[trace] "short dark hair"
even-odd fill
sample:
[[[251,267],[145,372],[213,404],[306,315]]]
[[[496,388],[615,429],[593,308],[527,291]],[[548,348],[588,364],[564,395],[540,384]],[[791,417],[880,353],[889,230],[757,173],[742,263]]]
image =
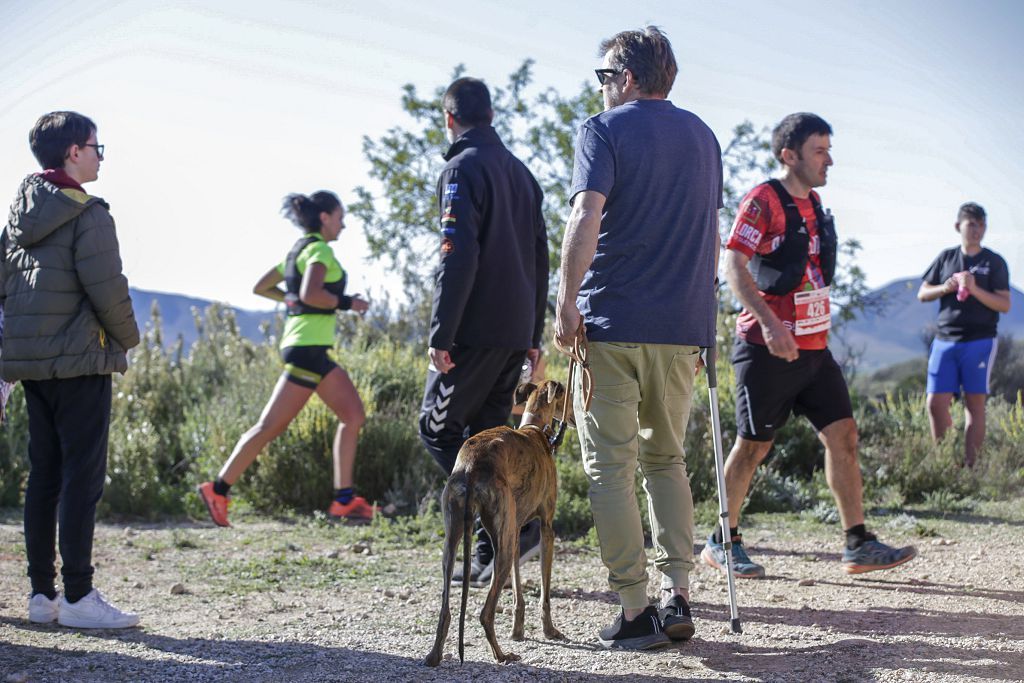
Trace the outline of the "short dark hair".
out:
[[[448,88],[443,96],[442,105],[445,111],[451,114],[460,125],[468,127],[485,126],[490,125],[493,119],[493,112],[491,98],[489,90],[483,81],[472,77],[464,77],[456,80]]]
[[[62,168],[69,148],[73,145],[85,146],[90,136],[96,131],[96,126],[92,120],[81,114],[71,111],[57,111],[41,115],[29,133],[29,140],[31,151],[44,170]]]
[[[832,135],[833,131],[830,125],[822,118],[812,113],[802,112],[792,114],[784,118],[774,129],[772,133],[772,151],[776,159],[781,162],[783,149],[790,149],[798,152],[807,139],[813,135]]]
[[[611,51],[610,66],[616,70],[629,69],[641,91],[650,95],[667,96],[673,86],[678,70],[672,47],[667,37],[657,27],[649,25],[642,30],[623,31],[601,42],[599,56],[603,56]]]
[[[987,216],[983,207],[974,202],[968,202],[963,204],[959,208],[957,218],[957,226],[965,219],[972,218],[983,223],[987,222]]]
[[[331,213],[342,206],[337,196],[331,192],[322,190],[316,192],[309,196],[297,193],[290,194],[283,199],[282,213],[297,226],[309,233],[319,232],[322,226],[320,218],[320,212]]]

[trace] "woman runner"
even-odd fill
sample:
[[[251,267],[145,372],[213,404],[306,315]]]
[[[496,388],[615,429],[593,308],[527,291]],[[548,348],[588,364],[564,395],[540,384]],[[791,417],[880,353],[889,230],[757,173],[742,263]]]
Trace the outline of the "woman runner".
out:
[[[346,273],[335,257],[328,243],[337,239],[344,227],[344,208],[335,194],[320,190],[309,197],[295,193],[285,198],[281,212],[306,233],[295,244],[285,260],[262,276],[253,288],[254,293],[285,304],[287,315],[280,347],[284,370],[258,422],[240,438],[216,480],[199,485],[198,490],[214,522],[220,526],[228,526],[229,490],[267,444],[284,431],[315,392],[340,420],[333,443],[333,481],[336,495],[327,512],[334,518],[371,519],[378,509],[353,492],[353,470],[358,434],[365,420],[363,404],[347,372],[336,364],[327,354],[334,344],[335,310],[351,310],[361,314],[368,310],[368,302],[357,295],[345,296]],[[283,280],[285,289],[278,286]]]

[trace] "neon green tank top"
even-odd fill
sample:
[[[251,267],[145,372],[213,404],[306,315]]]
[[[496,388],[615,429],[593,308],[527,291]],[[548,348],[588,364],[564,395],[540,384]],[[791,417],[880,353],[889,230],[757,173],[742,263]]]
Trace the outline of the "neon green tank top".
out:
[[[295,346],[334,346],[336,315],[332,314],[304,314],[287,317],[279,348]],[[326,267],[325,283],[337,282],[345,277],[345,273],[330,247],[319,234],[318,239],[304,248],[296,259],[296,266],[300,273],[304,274],[309,266],[315,263],[320,263]],[[282,261],[277,267],[278,272],[284,276],[286,263]]]

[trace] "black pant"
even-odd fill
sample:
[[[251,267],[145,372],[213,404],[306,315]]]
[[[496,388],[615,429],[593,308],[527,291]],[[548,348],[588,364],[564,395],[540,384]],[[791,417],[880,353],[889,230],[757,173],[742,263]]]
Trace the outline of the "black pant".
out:
[[[25,497],[24,523],[29,575],[33,593],[49,593],[54,590],[55,570],[55,544],[59,517],[59,540],[65,596],[72,602],[92,591],[93,568],[91,560],[96,508],[102,494],[106,470],[111,401],[111,377],[107,375],[92,375],[73,378],[23,382],[29,421],[29,457],[31,467]]]
[[[451,475],[460,448],[469,437],[490,428],[507,424],[512,406],[512,398],[520,376],[526,355],[526,350],[456,347],[449,352],[455,367],[446,374],[429,369],[419,421],[419,432],[421,441],[446,475]]]
[[[419,431],[421,440],[440,468],[449,476],[453,470],[459,450],[468,438],[487,429],[507,424],[511,411],[513,397],[526,356],[526,350],[456,347],[449,352],[455,367],[445,375],[431,369],[428,373],[419,422]],[[493,555],[492,541],[477,520],[476,527],[476,552],[487,563]]]

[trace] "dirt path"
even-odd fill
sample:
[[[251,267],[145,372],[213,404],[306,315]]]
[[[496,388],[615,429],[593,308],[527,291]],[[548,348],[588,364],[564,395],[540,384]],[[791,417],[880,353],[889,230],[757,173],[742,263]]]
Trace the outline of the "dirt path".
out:
[[[95,549],[98,585],[114,602],[142,613],[142,629],[88,632],[27,623],[22,538],[17,510],[0,513],[0,681],[616,681],[709,680],[780,681],[1024,681],[1024,504],[1018,503],[985,507],[951,521],[926,514],[874,517],[869,522],[887,541],[917,544],[922,556],[900,569],[852,580],[840,571],[836,528],[791,516],[755,516],[744,531],[752,552],[766,564],[770,579],[739,584],[743,635],[728,634],[724,576],[699,566],[692,579],[697,636],[687,644],[653,653],[608,652],[595,644],[594,636],[617,612],[596,551],[560,544],[554,571],[553,615],[567,642],[545,642],[539,628],[537,562],[527,565],[527,641],[512,644],[510,609],[497,616],[501,645],[523,656],[521,664],[495,666],[476,618],[485,591],[471,592],[466,664],[459,666],[454,632],[446,649],[453,657],[433,671],[420,664],[433,642],[440,574],[438,524],[410,522],[361,528],[335,526],[310,518],[278,521],[249,517],[229,531],[202,525],[101,525]]]

